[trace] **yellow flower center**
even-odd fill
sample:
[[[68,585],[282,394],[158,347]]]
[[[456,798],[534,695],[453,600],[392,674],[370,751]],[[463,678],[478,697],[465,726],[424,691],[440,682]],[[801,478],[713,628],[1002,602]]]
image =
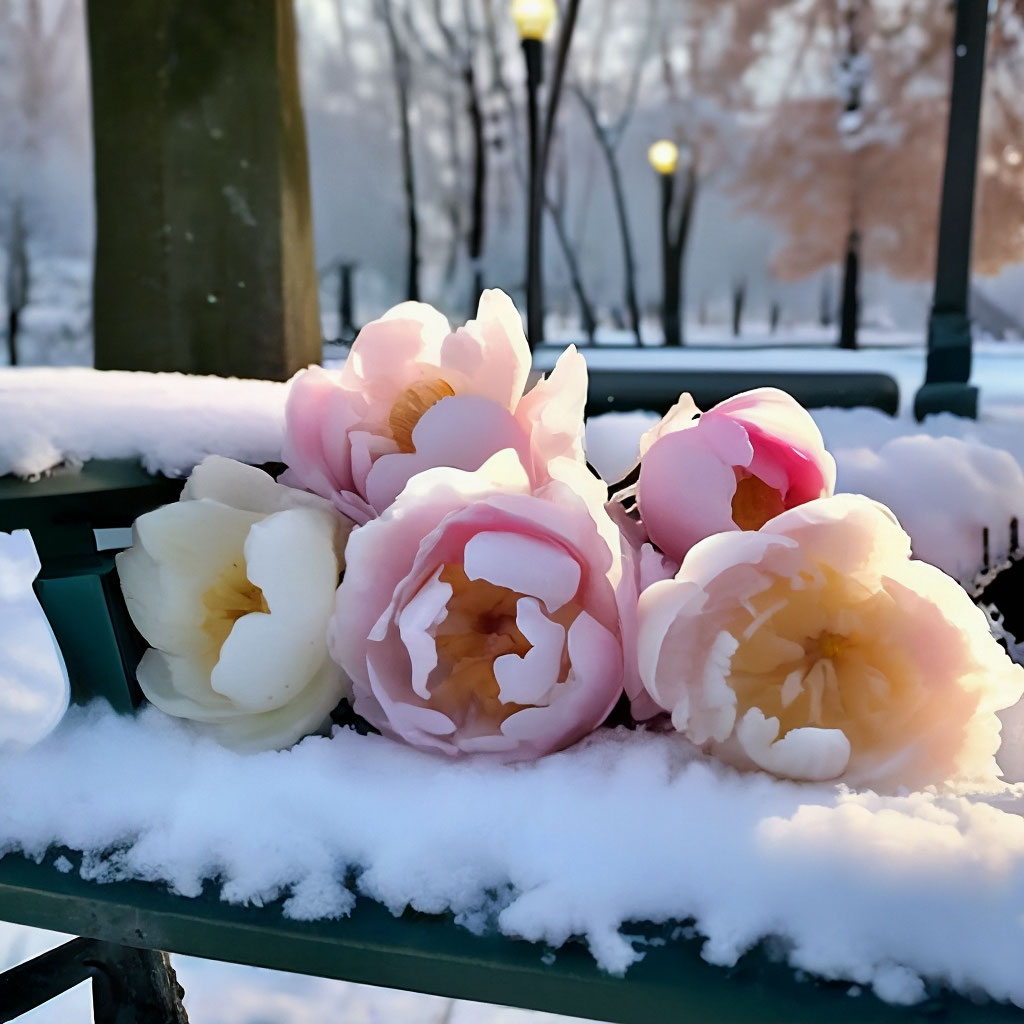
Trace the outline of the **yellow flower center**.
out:
[[[848,644],[848,640],[838,634],[825,630],[817,638],[819,650],[821,657],[831,659],[836,657],[845,649]]]
[[[440,378],[416,382],[406,388],[398,397],[392,407],[389,418],[389,428],[400,452],[411,453],[415,451],[412,435],[414,429],[424,414],[433,406],[444,398],[454,396],[455,392],[448,382]]]
[[[245,575],[244,566],[241,562],[232,562],[230,567],[202,594],[201,603],[206,613],[200,627],[210,637],[217,651],[222,647],[235,623],[244,615],[255,612],[269,613],[269,607],[261,589],[250,581]]]
[[[816,580],[806,573],[793,580],[782,578],[754,597],[728,629],[739,643],[729,666],[730,683],[737,695],[737,718],[753,706],[780,722],[780,737],[791,730],[809,726],[843,730],[855,750],[871,747],[910,709],[917,669],[905,652],[886,643],[886,625],[893,613],[893,600],[883,589],[874,590],[824,567]]]
[[[741,530],[757,530],[767,522],[785,510],[783,499],[779,491],[752,474],[737,479],[736,490],[732,500],[732,518]]]
[[[524,657],[532,646],[516,625],[517,604],[520,594],[482,579],[470,580],[460,564],[446,564],[440,576],[441,580],[452,587],[453,593],[447,604],[447,616],[438,628],[435,640],[442,681],[432,688],[431,705],[444,713],[460,726],[468,719],[481,719],[499,723],[526,705],[501,702],[494,667],[495,659],[508,653]]]

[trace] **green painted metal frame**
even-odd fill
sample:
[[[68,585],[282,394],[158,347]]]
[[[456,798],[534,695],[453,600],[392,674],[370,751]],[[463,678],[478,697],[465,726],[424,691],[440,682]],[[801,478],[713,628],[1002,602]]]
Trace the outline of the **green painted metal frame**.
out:
[[[666,413],[683,391],[689,392],[700,407],[707,409],[727,398],[748,390],[769,386],[784,389],[807,408],[834,407],[846,408],[872,407],[891,415],[898,414],[900,399],[899,386],[894,378],[882,372],[812,372],[756,370],[610,369],[589,369],[586,416],[615,411],[647,410]]]
[[[557,950],[492,934],[474,935],[448,917],[407,912],[398,918],[370,899],[359,898],[348,919],[305,922],[285,918],[282,901],[259,907],[221,902],[214,881],[196,899],[176,894],[157,884],[132,881],[99,884],[53,866],[60,855],[78,864],[76,851],[53,848],[39,864],[16,853],[0,857],[0,919],[141,949],[159,950],[319,976],[631,1024],[676,1020],[699,1024],[743,1024],[754,1020],[784,1024],[816,1024],[825,1018],[837,1024],[904,1024],[940,1020],[954,1024],[993,1024],[1024,1020],[1024,1011],[1004,1005],[977,1004],[942,991],[912,1009],[890,1006],[868,992],[851,998],[849,984],[801,978],[763,945],[728,970],[702,961],[699,937],[679,937],[676,926],[639,924],[629,930],[647,939],[644,958],[622,978],[602,973],[581,943],[571,943]],[[133,671],[142,645],[124,611],[111,554],[95,552],[90,529],[92,506],[108,525],[123,525],[112,510],[133,504],[132,515],[174,497],[181,481],[151,480],[127,464],[91,464],[78,476],[60,475],[35,484],[0,479],[0,529],[39,528],[56,544],[42,552],[44,567],[36,588],[66,657],[78,702],[100,695],[127,713],[138,700]],[[78,537],[79,547],[71,551],[69,537]]]
[[[907,1010],[882,1003],[869,993],[851,998],[848,984],[802,980],[788,967],[771,961],[764,949],[748,955],[732,970],[710,966],[700,958],[697,939],[670,940],[651,947],[624,979],[601,972],[585,948],[573,943],[551,954],[537,944],[490,935],[477,936],[446,918],[409,912],[397,918],[375,902],[360,899],[349,919],[300,923],[283,917],[280,903],[260,907],[225,904],[211,888],[195,899],[175,895],[155,885],[140,882],[92,883],[23,858],[7,856],[0,863],[0,916],[12,921],[95,937],[117,943],[326,977],[632,1024],[678,1020],[699,1024],[748,1024],[752,1021],[804,1024],[872,1022],[890,1024],[932,1021],[996,1024],[1023,1019],[1022,1011],[940,996]],[[648,926],[636,927],[661,942],[672,930]]]

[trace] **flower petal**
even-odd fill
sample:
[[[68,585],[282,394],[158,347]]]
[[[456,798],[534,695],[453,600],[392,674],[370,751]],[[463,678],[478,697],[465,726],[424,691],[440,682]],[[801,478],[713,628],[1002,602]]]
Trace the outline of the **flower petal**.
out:
[[[213,649],[213,641],[201,627],[206,614],[202,596],[232,566],[244,563],[244,544],[249,528],[263,517],[204,498],[170,504],[139,517],[133,526],[133,546],[116,556],[116,563],[128,611],[137,629],[152,646],[174,654],[208,657]]]
[[[532,470],[535,479],[542,480],[546,476],[545,467],[555,459],[567,458],[580,463],[584,463],[584,416],[588,387],[588,375],[586,361],[572,344],[559,357],[552,371],[523,396],[516,410],[516,417],[529,437],[534,460]]]
[[[516,625],[532,646],[523,657],[513,654],[503,655],[494,660],[494,673],[500,688],[500,698],[503,703],[532,704],[549,704],[551,691],[557,686],[566,642],[566,630],[545,615],[536,599],[524,596],[517,603]]]
[[[518,533],[487,531],[476,533],[465,545],[463,568],[470,580],[485,579],[498,586],[505,587],[517,593],[538,598],[550,614],[569,603],[575,596],[581,582],[581,569],[578,562],[564,550],[544,540]]]
[[[375,461],[366,478],[365,493],[371,505],[381,512],[391,504],[413,476],[427,469],[444,466],[472,472],[478,469],[495,454],[506,449],[515,449],[524,465],[529,465],[528,439],[510,412],[490,399],[472,395],[457,395],[443,399],[425,412],[412,432],[415,452],[382,455]]]
[[[269,613],[255,612],[240,616],[221,648],[219,659],[211,674],[211,686],[241,709],[258,712],[278,709],[292,702],[323,660],[326,631],[338,578],[338,568],[333,549],[333,521],[330,513],[321,510],[291,509],[270,516],[251,527],[244,545],[248,579],[259,587],[269,607]]]
[[[779,722],[774,718],[766,718],[758,708],[750,708],[737,724],[736,736],[744,752],[760,767],[778,776],[810,781],[823,781],[837,778],[845,771],[850,759],[851,745],[845,734],[840,730],[809,727],[794,729],[778,740]]]
[[[499,289],[488,289],[481,294],[476,318],[446,337],[441,345],[439,362],[442,370],[455,369],[466,379],[474,394],[491,399],[511,411],[522,396],[532,361],[531,353],[524,334],[521,316],[509,297]]]

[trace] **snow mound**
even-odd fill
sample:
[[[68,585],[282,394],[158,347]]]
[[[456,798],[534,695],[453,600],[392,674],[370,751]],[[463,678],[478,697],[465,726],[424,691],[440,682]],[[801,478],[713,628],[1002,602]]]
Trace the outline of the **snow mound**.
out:
[[[921,792],[889,797],[737,773],[707,760],[678,735],[606,730],[562,754],[515,766],[445,760],[350,730],[308,739],[289,751],[246,756],[227,751],[150,708],[124,719],[99,702],[71,710],[58,732],[21,756],[0,760],[0,853],[18,851],[43,859],[53,843],[84,852],[81,873],[100,882],[131,877],[162,883],[187,896],[198,895],[204,879],[218,879],[224,900],[261,903],[286,894],[286,914],[303,919],[345,916],[358,893],[399,911],[453,912],[460,923],[559,946],[572,936],[583,936],[603,969],[621,973],[642,955],[622,930],[629,921],[695,920],[708,962],[729,966],[764,936],[778,936],[795,968],[867,986],[894,1003],[920,999],[925,979],[1024,1005],[1024,786],[1005,786],[991,792]]]
[[[837,491],[863,493],[891,507],[912,539],[914,556],[937,566],[968,588],[983,565],[983,531],[987,528],[990,564],[997,565],[1006,561],[1010,553],[1011,519],[1024,519],[1024,473],[1009,452],[952,437],[931,437],[923,434],[906,436],[887,441],[875,452],[867,448],[845,449],[839,452]]]
[[[0,475],[37,476],[64,462],[79,463],[95,458],[139,458],[147,470],[175,476],[185,474],[211,452],[255,464],[279,460],[287,385],[275,382],[194,376],[172,373],[142,373],[71,368],[14,368],[0,372]]]

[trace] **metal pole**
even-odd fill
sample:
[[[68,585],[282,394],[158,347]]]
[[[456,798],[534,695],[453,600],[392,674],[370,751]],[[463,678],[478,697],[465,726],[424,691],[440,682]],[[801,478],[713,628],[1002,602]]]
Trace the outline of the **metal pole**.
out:
[[[954,56],[947,143],[940,212],[935,288],[928,328],[928,350],[925,382],[915,397],[915,415],[919,420],[932,413],[947,411],[970,417],[977,416],[978,389],[968,384],[971,368],[971,335],[968,307],[970,281],[972,224],[989,0],[957,0],[954,46]]]
[[[848,235],[845,249],[842,294],[840,317],[840,329],[839,348],[858,349],[857,335],[859,320],[859,277],[860,255],[860,235],[856,229],[852,229]]]
[[[680,347],[682,343],[680,307],[681,303],[680,286],[680,270],[671,229],[671,216],[674,197],[675,174],[671,173],[661,173],[661,219],[663,282],[663,308],[662,313],[664,340],[666,346]]]
[[[522,43],[526,63],[529,146],[529,179],[526,258],[527,310],[527,337],[531,350],[543,341],[543,312],[544,306],[542,272],[542,223],[544,188],[544,180],[541,157],[538,95],[543,76],[543,42],[536,39],[524,39]]]
[[[338,341],[347,343],[352,341],[358,332],[353,315],[353,277],[356,264],[352,262],[342,262],[338,264],[339,282],[339,318]]]

